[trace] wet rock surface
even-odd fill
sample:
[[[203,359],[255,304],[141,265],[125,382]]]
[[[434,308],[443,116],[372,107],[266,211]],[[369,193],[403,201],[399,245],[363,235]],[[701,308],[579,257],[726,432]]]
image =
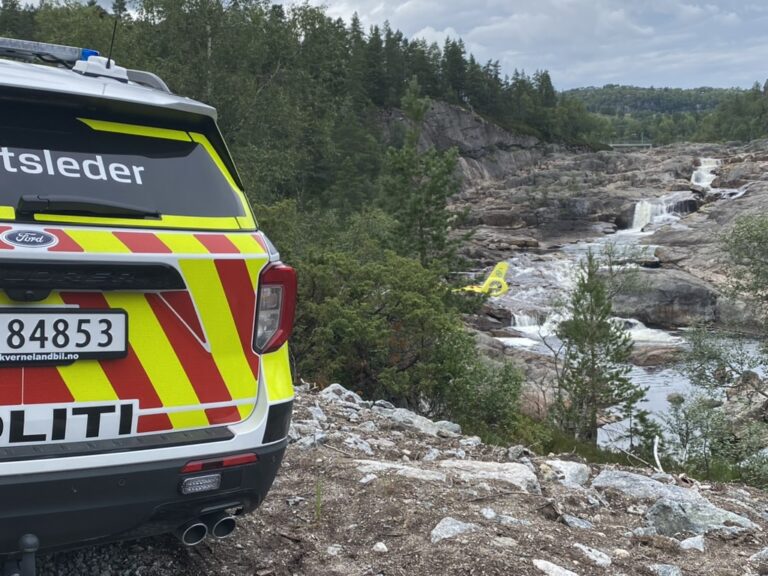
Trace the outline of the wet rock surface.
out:
[[[51,555],[40,558],[40,576],[90,575],[135,576],[227,575],[238,576],[321,576],[479,574],[505,576],[621,574],[625,576],[672,575],[732,576],[757,575],[768,562],[768,523],[759,512],[768,508],[768,495],[757,490],[692,484],[647,470],[586,465],[572,458],[535,456],[521,447],[491,446],[462,435],[449,422],[434,426],[450,433],[438,436],[419,418],[389,418],[395,408],[385,403],[366,402],[338,386],[327,392],[301,390],[297,396],[290,443],[279,476],[261,509],[240,519],[237,530],[228,540],[208,540],[194,548],[186,548],[169,536]],[[699,541],[691,537],[702,525],[707,528]],[[670,516],[658,512],[666,506],[678,506]],[[364,441],[373,455],[357,448]],[[326,440],[320,444],[313,440],[321,434]]]

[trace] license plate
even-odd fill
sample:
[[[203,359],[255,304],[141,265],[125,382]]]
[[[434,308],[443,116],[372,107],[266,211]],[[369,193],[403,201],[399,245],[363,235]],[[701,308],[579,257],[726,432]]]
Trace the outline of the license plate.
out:
[[[127,314],[122,310],[40,309],[0,309],[0,364],[65,364],[84,359],[105,359],[126,357],[127,351]]]

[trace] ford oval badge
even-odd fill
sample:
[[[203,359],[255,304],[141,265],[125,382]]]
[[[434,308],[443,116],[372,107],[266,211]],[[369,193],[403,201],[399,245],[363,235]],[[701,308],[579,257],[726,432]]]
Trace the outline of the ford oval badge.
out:
[[[16,246],[26,248],[43,248],[50,247],[58,243],[58,238],[51,234],[44,232],[29,230],[10,230],[3,233],[0,237],[6,243]]]

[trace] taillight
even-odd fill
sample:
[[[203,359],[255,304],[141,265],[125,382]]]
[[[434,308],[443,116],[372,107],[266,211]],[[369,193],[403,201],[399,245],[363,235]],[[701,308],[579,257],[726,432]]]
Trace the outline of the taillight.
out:
[[[256,323],[253,344],[256,351],[260,353],[267,353],[279,349],[289,338],[293,328],[295,313],[297,287],[296,274],[294,269],[283,264],[272,264],[263,270],[260,277]]]

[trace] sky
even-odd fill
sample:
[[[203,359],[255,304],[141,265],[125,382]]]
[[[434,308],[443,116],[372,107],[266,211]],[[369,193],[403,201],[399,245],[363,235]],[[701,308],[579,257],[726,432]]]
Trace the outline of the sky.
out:
[[[689,88],[703,86],[748,88],[757,80],[762,85],[768,76],[768,2],[762,0],[581,0],[309,0],[310,5],[325,6],[330,16],[349,19],[356,11],[365,27],[389,21],[391,28],[402,30],[408,38],[422,38],[442,44],[446,37],[462,38],[467,48],[479,61],[498,60],[504,73],[511,74],[516,68],[531,73],[539,69],[548,69],[557,90],[612,83],[644,86]]]

